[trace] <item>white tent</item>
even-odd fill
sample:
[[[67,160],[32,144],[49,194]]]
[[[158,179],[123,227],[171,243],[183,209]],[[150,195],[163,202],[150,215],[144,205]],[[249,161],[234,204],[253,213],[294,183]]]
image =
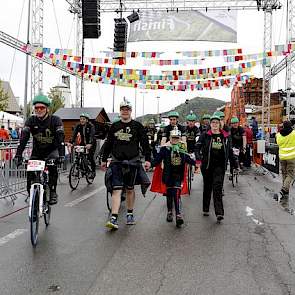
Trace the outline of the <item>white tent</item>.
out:
[[[24,119],[18,116],[16,116],[6,112],[0,111],[0,124],[5,126],[5,128],[11,127],[14,128],[17,126],[22,127],[24,122]]]

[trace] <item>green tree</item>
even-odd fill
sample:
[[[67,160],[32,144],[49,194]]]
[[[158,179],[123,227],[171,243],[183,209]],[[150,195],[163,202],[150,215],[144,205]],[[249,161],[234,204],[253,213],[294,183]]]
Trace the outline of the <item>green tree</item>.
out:
[[[48,96],[51,100],[51,104],[49,108],[49,112],[50,114],[54,114],[59,109],[64,107],[64,98],[62,97],[62,93],[60,90],[53,88],[51,88],[48,94]]]
[[[2,82],[0,79],[0,111],[5,111],[7,109],[8,105],[8,98],[9,98],[8,94],[4,89],[2,86]]]

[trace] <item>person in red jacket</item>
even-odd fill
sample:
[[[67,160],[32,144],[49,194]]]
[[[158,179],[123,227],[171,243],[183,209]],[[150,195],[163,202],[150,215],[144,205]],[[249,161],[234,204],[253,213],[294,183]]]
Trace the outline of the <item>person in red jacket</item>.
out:
[[[0,131],[0,141],[4,141],[9,140],[10,136],[9,138],[9,134],[7,130],[6,130],[4,125],[2,125]]]
[[[247,142],[246,146],[246,150],[244,163],[244,167],[246,167],[250,168],[251,166],[251,151],[253,148],[253,132],[251,128],[249,127],[249,123],[247,122],[245,122],[244,127],[244,129],[246,137]]]

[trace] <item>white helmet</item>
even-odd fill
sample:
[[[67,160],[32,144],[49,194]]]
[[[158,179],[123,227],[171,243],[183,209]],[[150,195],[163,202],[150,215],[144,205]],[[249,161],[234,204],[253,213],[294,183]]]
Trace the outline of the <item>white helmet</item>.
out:
[[[180,139],[181,135],[181,131],[177,129],[179,128],[175,127],[171,132],[170,130],[170,137],[179,137]]]
[[[124,107],[127,107],[132,110],[132,106],[131,102],[130,102],[127,100],[123,100],[120,104],[120,109]]]

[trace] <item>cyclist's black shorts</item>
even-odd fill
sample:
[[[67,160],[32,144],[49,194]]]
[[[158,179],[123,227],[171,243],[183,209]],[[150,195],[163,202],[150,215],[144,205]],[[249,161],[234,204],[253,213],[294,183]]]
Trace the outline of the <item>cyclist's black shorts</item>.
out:
[[[130,190],[134,189],[135,180],[137,175],[138,167],[134,165],[123,165],[120,163],[113,163],[109,166],[112,170],[112,184],[113,190],[121,190],[124,188]]]

